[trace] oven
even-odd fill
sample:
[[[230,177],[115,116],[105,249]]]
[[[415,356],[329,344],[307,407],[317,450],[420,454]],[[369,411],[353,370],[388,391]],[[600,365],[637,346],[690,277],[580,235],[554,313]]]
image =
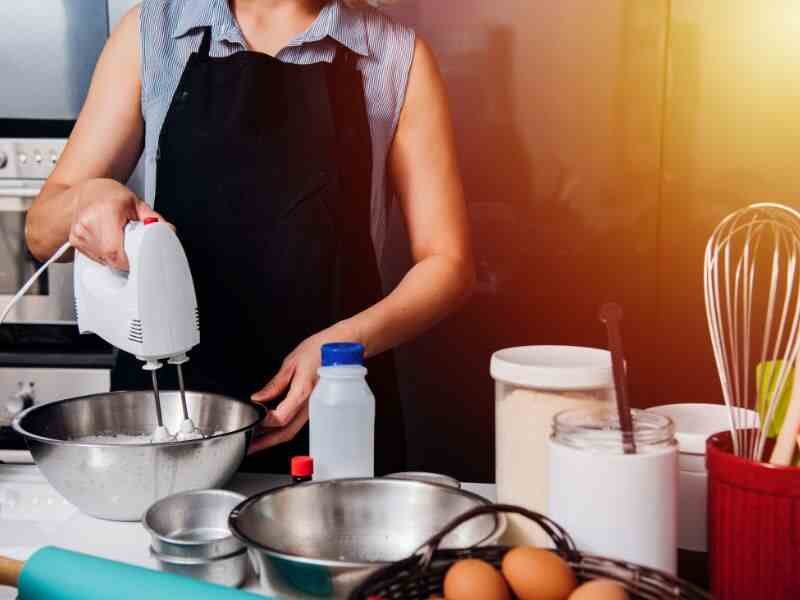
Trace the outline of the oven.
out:
[[[107,3],[78,0],[25,0],[25,2],[0,2],[0,305],[4,305],[39,266],[26,250],[24,238],[25,214],[60,155],[85,98],[96,61],[107,38],[109,26]],[[74,323],[71,266],[66,263],[53,266],[15,307],[6,320],[10,323]]]
[[[41,0],[25,0],[21,2],[0,1],[0,308],[4,306],[40,265],[26,249],[24,229],[26,213],[61,154],[86,96],[96,61],[106,41],[110,27],[133,2],[126,0]],[[54,263],[12,310],[0,330],[0,462],[31,462],[23,441],[9,426],[16,413],[32,404],[56,401],[64,398],[108,391],[115,354],[112,348],[95,336],[79,336],[75,322],[71,263]]]
[[[26,122],[20,120],[0,119],[0,306],[5,306],[22,286],[40,266],[27,250],[24,233],[26,212],[52,169],[65,144],[64,137],[42,137],[57,131],[45,131],[40,121]],[[70,263],[58,263],[52,265],[37,281],[29,291],[12,309],[6,319],[6,323],[55,324],[74,324],[72,269]],[[71,123],[57,124],[58,132],[68,133]]]

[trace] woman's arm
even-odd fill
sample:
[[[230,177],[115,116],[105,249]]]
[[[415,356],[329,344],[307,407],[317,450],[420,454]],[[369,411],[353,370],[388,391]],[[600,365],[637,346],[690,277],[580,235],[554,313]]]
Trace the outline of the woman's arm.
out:
[[[289,388],[286,398],[268,417],[266,425],[281,428],[257,440],[251,448],[252,452],[292,439],[308,418],[307,401],[317,377],[316,370],[320,364],[320,346],[325,343],[339,341],[357,341],[364,344],[368,356],[375,355],[413,338],[432,326],[459,305],[471,291],[475,277],[470,245],[467,213],[457,165],[453,131],[443,82],[430,48],[418,39],[406,97],[389,157],[389,170],[400,199],[410,239],[414,265],[399,284],[386,298],[364,311],[306,340],[287,358],[278,374],[260,391],[252,396],[255,401],[266,401],[276,398]]]
[[[87,98],[70,138],[54,170],[28,212],[25,231],[27,244],[32,254],[40,260],[48,259],[67,239],[76,247],[94,259],[123,268],[127,268],[127,260],[122,249],[122,230],[128,220],[157,215],[122,184],[130,175],[141,152],[143,133],[143,123],[140,106],[139,7],[131,10],[114,30],[98,61]]]
[[[377,354],[411,339],[428,329],[456,308],[472,290],[475,278],[466,206],[457,164],[453,130],[444,85],[434,57],[427,44],[418,40],[405,103],[389,156],[389,170],[399,197],[409,236],[414,265],[393,292],[380,302],[343,323],[355,332],[355,339],[365,345],[368,356]]]

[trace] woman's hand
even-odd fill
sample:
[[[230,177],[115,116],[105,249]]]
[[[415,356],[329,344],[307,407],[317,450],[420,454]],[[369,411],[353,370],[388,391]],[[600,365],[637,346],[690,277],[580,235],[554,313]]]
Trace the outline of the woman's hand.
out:
[[[98,262],[127,271],[129,267],[123,244],[123,231],[126,224],[130,221],[154,217],[163,221],[162,217],[126,187],[113,179],[91,179],[78,185],[74,214],[68,240],[80,252]]]
[[[309,419],[308,400],[318,378],[317,371],[321,364],[321,348],[324,344],[338,342],[353,342],[358,341],[356,334],[352,327],[342,322],[306,339],[292,352],[286,357],[278,373],[259,391],[252,395],[252,400],[262,403],[275,399],[285,392],[287,397],[273,410],[269,411],[262,425],[270,431],[253,440],[249,449],[250,454],[292,440]]]

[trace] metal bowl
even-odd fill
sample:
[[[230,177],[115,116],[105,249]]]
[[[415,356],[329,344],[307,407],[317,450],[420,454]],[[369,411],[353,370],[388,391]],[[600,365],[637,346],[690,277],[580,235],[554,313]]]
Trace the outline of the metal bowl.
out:
[[[161,554],[150,548],[151,555],[157,562],[160,570],[217,584],[232,587],[241,587],[249,577],[252,571],[252,565],[246,549],[241,550],[230,555],[218,557],[211,559],[179,557],[174,557]]]
[[[220,487],[229,480],[243,460],[253,431],[267,413],[261,406],[219,395],[187,391],[186,398],[190,416],[200,430],[210,438],[154,444],[123,445],[110,443],[84,443],[75,440],[82,437],[110,434],[143,435],[153,433],[157,423],[152,392],[137,391],[97,394],[33,406],[14,418],[13,428],[24,436],[35,461],[50,484],[81,511],[97,518],[124,521],[139,521],[146,509],[156,501],[171,494],[192,489]],[[171,431],[177,430],[183,418],[178,392],[161,392],[164,423]]]
[[[393,473],[385,476],[386,478],[410,480],[425,481],[447,485],[456,488],[461,488],[461,484],[457,479],[443,474],[418,471],[412,471],[408,472],[403,472]]]
[[[301,592],[314,595],[344,597],[371,573],[387,564],[409,556],[450,521],[470,509],[491,503],[477,495],[447,486],[425,482],[396,479],[346,479],[299,484],[271,490],[248,499],[232,511],[229,523],[231,531],[249,547],[263,584],[268,583],[280,593]],[[496,542],[506,527],[503,515],[484,515],[458,528],[444,540],[443,547],[468,547]]]
[[[230,555],[245,549],[244,544],[230,533],[228,523],[230,512],[246,498],[240,494],[224,490],[209,489],[183,492],[169,496],[158,501],[149,508],[142,519],[142,525],[152,536],[151,547],[156,554],[171,557],[181,557],[195,559],[211,559]]]

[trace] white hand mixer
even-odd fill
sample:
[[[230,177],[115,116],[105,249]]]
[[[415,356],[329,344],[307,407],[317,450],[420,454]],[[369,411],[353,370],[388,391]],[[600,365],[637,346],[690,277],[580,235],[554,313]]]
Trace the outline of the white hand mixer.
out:
[[[197,302],[189,264],[180,241],[170,226],[153,218],[140,222],[130,222],[125,226],[124,249],[131,267],[127,273],[98,263],[76,251],[74,270],[75,305],[80,333],[94,333],[117,348],[129,352],[144,362],[143,369],[151,371],[158,426],[151,439],[155,442],[171,441],[173,437],[164,425],[156,374],[164,361],[176,366],[183,414],[183,420],[177,433],[177,440],[203,437],[189,417],[184,388],[182,366],[188,360],[187,352],[199,343],[199,326]],[[44,270],[71,247],[67,242],[36,272],[11,301],[0,316],[0,324],[18,299],[22,297]]]

